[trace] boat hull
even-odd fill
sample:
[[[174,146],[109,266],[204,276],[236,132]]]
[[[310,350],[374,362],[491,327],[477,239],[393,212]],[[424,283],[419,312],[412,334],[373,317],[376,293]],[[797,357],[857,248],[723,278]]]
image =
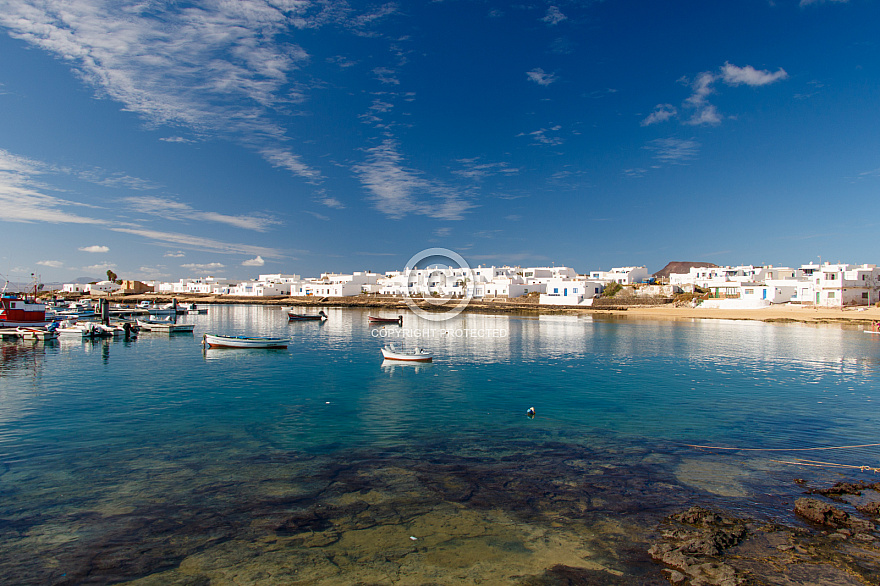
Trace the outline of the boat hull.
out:
[[[389,324],[393,323],[400,324],[402,323],[402,317],[394,318],[383,318],[368,316],[369,323],[380,323]]]
[[[408,362],[431,362],[433,358],[433,355],[429,353],[418,353],[420,354],[396,352],[382,347],[381,351],[385,360],[392,360]]]
[[[206,334],[203,339],[207,348],[250,348],[283,349],[288,347],[289,339],[273,338],[239,337],[214,335]]]

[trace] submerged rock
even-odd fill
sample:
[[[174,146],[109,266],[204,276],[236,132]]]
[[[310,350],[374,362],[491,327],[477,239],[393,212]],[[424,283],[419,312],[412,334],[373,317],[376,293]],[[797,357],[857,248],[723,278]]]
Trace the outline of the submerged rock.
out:
[[[815,524],[837,529],[848,529],[858,533],[867,533],[874,530],[874,525],[870,522],[852,517],[846,512],[832,505],[813,498],[799,498],[795,504],[795,513]]]

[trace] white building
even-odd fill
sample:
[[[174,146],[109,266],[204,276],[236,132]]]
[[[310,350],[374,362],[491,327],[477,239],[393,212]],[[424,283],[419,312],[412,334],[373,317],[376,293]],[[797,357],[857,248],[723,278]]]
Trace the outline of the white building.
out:
[[[102,281],[95,283],[86,285],[86,292],[88,293],[107,294],[119,290],[122,286],[112,281]]]
[[[319,279],[307,279],[297,284],[291,284],[291,295],[300,296],[340,297],[360,295],[365,290],[374,289],[382,276],[376,273],[368,272],[355,272],[350,274],[323,273]]]
[[[880,301],[880,270],[874,265],[865,265],[831,264],[827,262],[817,270],[813,270],[808,280],[799,284],[797,297],[801,302],[834,307],[866,305],[871,305]]]
[[[88,284],[72,283],[67,283],[62,286],[61,293],[83,293],[87,292]]]
[[[550,305],[581,305],[591,304],[593,299],[603,291],[605,284],[601,282],[584,279],[551,279],[546,284],[546,291],[540,295],[539,303]]]
[[[646,281],[649,277],[648,271],[644,265],[639,267],[623,267],[613,268],[609,271],[591,271],[588,277],[592,280],[608,283],[613,282],[623,285],[630,285]]]

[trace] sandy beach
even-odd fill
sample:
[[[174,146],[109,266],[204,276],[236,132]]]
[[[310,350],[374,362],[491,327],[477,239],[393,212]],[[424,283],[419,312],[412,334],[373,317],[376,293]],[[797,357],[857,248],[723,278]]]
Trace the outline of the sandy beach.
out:
[[[872,321],[880,320],[880,308],[875,307],[849,308],[829,308],[793,305],[777,305],[759,309],[744,309],[740,310],[679,307],[666,306],[634,307],[622,312],[615,312],[629,317],[667,319],[706,319],[751,320],[770,322],[840,323],[858,325],[870,325]]]
[[[873,321],[880,321],[880,308],[875,306],[837,308],[799,305],[775,305],[758,309],[727,309],[680,307],[670,304],[620,307],[608,309],[578,306],[549,306],[515,300],[496,299],[492,300],[471,300],[465,310],[470,312],[495,313],[601,315],[632,319],[690,320],[698,319],[749,320],[769,322],[835,323],[870,327]],[[134,304],[142,300],[164,303],[171,302],[174,297],[181,303],[212,304],[244,304],[313,307],[350,307],[373,308],[378,310],[411,311],[402,298],[362,296],[336,298],[294,297],[282,297],[264,298],[182,294],[168,295],[149,294],[111,298],[115,302]],[[425,302],[419,301],[418,305],[427,306]]]

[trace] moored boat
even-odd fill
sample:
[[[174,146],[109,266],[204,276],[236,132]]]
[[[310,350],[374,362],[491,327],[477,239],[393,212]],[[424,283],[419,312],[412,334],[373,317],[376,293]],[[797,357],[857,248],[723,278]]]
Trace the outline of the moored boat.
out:
[[[53,329],[30,327],[17,327],[16,331],[19,337],[23,339],[39,340],[43,341],[56,339],[58,335],[54,328],[49,327]]]
[[[119,335],[124,335],[123,329],[92,322],[76,323],[73,324],[67,323],[56,330],[59,336],[64,337],[97,338],[113,337]]]
[[[369,323],[397,323],[398,325],[402,325],[402,321],[403,317],[401,315],[396,318],[388,318],[380,317],[368,316]]]
[[[39,327],[48,325],[52,321],[46,318],[46,305],[42,303],[30,302],[26,299],[16,294],[4,293],[0,297],[0,327]]]
[[[322,309],[318,314],[302,314],[288,313],[288,321],[322,321],[327,319],[327,316]]]
[[[431,362],[433,358],[433,353],[427,350],[416,347],[413,351],[405,351],[400,349],[395,346],[386,346],[381,349],[384,360],[391,360],[415,362]]]
[[[256,348],[279,349],[287,348],[290,340],[286,338],[262,337],[236,336],[231,336],[208,334],[204,334],[203,339],[203,344],[208,348]]]

